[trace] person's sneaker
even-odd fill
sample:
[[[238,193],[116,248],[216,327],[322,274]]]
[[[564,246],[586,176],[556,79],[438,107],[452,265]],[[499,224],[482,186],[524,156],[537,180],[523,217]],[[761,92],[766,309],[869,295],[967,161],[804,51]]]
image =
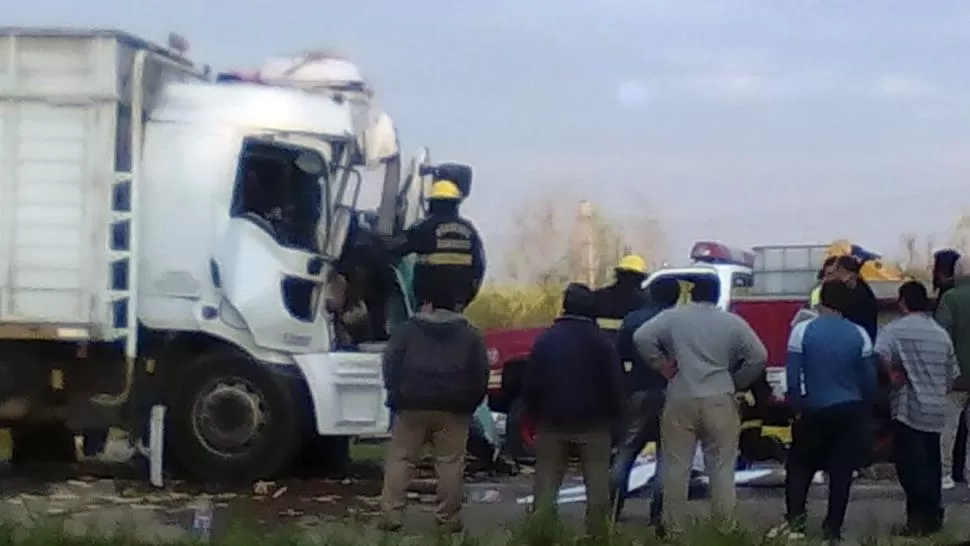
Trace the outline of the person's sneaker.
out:
[[[956,484],[952,477],[948,476],[942,478],[941,484],[942,490],[946,491],[954,489],[956,486]]]
[[[802,530],[797,529],[787,522],[785,522],[769,530],[767,534],[767,539],[775,539],[800,540],[807,538],[805,534]]]
[[[824,471],[817,471],[813,476],[812,483],[817,484],[826,484],[826,477]]]

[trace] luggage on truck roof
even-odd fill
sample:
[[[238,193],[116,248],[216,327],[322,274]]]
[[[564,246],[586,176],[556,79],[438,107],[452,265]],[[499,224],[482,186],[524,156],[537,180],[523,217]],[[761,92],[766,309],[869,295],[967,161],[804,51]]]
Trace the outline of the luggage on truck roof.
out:
[[[372,97],[373,92],[356,64],[339,55],[329,51],[313,51],[295,55],[272,57],[266,60],[256,75],[260,81],[272,85],[292,86],[310,90],[359,93]]]
[[[847,240],[837,240],[829,245],[828,256],[853,256],[861,262],[860,276],[868,282],[877,281],[902,281],[907,279],[906,275],[897,267],[884,261],[881,255],[872,252],[858,245],[853,244]]]

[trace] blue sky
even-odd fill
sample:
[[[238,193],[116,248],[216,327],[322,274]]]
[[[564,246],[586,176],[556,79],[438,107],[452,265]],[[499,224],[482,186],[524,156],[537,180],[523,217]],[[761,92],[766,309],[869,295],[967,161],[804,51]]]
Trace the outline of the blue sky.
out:
[[[175,0],[34,0],[12,3],[3,10],[7,24],[108,26],[162,41],[171,29],[189,38],[192,57],[218,68],[256,68],[264,57],[315,48],[337,49],[354,59],[373,82],[382,103],[396,120],[407,151],[427,144],[434,158],[464,160],[476,166],[476,184],[466,212],[482,228],[493,256],[513,242],[508,221],[520,201],[541,193],[583,195],[624,215],[637,215],[636,204],[646,201],[659,216],[674,260],[681,258],[693,240],[715,237],[737,245],[824,242],[844,235],[890,255],[897,251],[901,232],[942,235],[970,205],[970,68],[970,2],[955,0],[772,0],[718,2],[693,0],[493,0],[486,2],[433,0],[275,1]]]

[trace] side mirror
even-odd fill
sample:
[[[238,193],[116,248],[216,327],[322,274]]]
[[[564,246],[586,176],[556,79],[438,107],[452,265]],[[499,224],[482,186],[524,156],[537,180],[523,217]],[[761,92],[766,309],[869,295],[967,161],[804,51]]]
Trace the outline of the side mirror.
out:
[[[362,175],[356,168],[348,167],[338,167],[334,172],[334,179],[339,181],[337,187],[339,188],[338,193],[335,197],[337,205],[342,205],[352,207],[356,207],[362,184]]]
[[[398,143],[397,132],[392,120],[386,113],[380,112],[365,131],[363,137],[363,146],[365,153],[365,162],[368,167],[375,167],[381,163],[398,156],[400,152]]]

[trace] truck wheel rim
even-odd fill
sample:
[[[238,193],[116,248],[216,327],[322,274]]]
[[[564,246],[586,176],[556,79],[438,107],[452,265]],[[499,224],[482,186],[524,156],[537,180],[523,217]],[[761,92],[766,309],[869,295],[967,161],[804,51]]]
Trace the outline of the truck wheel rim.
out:
[[[250,383],[242,379],[223,379],[209,383],[205,388],[200,390],[192,409],[191,418],[193,432],[200,443],[208,450],[224,456],[232,456],[247,451],[262,434],[269,417],[262,394]]]

